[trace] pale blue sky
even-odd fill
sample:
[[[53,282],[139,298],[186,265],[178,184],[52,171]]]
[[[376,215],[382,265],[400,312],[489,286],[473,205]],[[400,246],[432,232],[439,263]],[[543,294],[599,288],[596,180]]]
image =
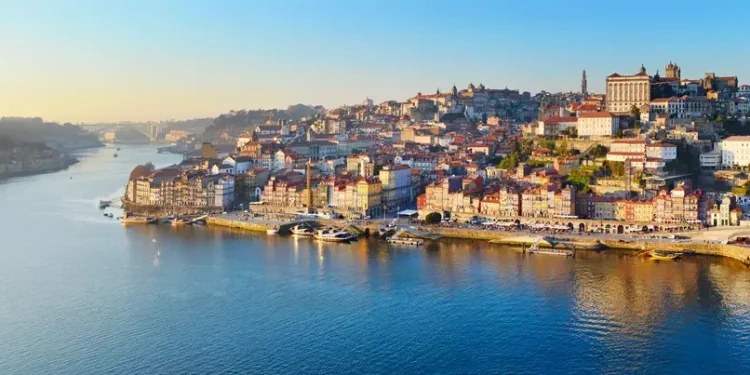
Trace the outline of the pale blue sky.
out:
[[[531,91],[579,90],[581,69],[587,69],[590,90],[602,90],[605,76],[613,72],[634,73],[642,62],[651,74],[671,60],[681,64],[683,76],[698,78],[710,70],[722,75],[750,76],[749,56],[744,21],[750,10],[748,2],[656,1],[471,1],[415,0],[345,1],[341,0],[211,1],[146,1],[82,0],[64,1],[0,1],[0,116],[35,115],[58,121],[100,121],[211,117],[231,109],[282,107],[295,103],[320,104],[328,107],[356,103],[368,95],[377,102],[389,99],[403,100],[419,91],[432,93],[438,87],[446,90],[454,83],[463,88],[471,82],[489,87],[507,87]]]

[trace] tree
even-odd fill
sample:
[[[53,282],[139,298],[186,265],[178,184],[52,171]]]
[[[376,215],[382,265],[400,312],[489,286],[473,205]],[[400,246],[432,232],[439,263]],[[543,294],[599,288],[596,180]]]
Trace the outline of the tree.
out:
[[[635,118],[640,118],[640,110],[637,106],[633,105],[632,104],[630,111],[631,116]]]
[[[141,165],[136,166],[131,172],[129,178],[130,180],[134,180],[147,175],[153,172],[155,168],[153,164],[149,162],[148,163]]]
[[[591,174],[586,170],[579,168],[569,172],[566,178],[566,182],[576,187],[576,190],[583,193],[587,193],[590,189],[589,186],[591,178]]]
[[[432,213],[427,214],[425,218],[425,223],[428,224],[435,224],[440,223],[442,219],[442,215],[440,213],[436,212],[432,212]]]
[[[568,156],[572,153],[568,145],[568,142],[563,140],[557,145],[556,154],[559,156]]]
[[[614,138],[622,138],[624,137],[624,133],[622,129],[620,129],[614,134]]]
[[[733,194],[737,196],[745,196],[748,194],[748,190],[746,186],[736,186],[731,189],[732,194]]]
[[[590,155],[595,158],[600,158],[605,157],[609,150],[606,146],[600,145],[596,145],[589,151],[589,155]]]

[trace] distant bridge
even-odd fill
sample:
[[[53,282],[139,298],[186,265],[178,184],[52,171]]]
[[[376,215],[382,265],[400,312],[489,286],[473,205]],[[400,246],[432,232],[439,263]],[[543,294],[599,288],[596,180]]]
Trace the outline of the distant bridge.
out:
[[[82,124],[78,126],[85,130],[102,136],[106,133],[124,129],[132,129],[145,136],[152,142],[157,140],[159,135],[164,132],[168,125],[163,123],[121,123],[119,124]]]

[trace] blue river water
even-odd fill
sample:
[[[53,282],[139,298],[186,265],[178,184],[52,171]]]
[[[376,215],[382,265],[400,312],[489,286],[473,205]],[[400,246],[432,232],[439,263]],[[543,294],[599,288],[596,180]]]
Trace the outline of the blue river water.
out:
[[[133,166],[150,160],[161,167],[179,160],[176,155],[158,155],[152,146],[124,146],[115,159],[113,147],[81,152],[81,163],[56,173],[0,181],[0,374],[431,374],[538,373],[617,374],[750,373],[750,270],[735,261],[710,257],[691,257],[677,262],[649,261],[626,252],[581,253],[574,259],[541,255],[526,257],[513,249],[478,241],[441,240],[418,249],[388,246],[370,239],[344,245],[202,227],[137,226],[123,227],[97,210],[98,199],[118,197]]]

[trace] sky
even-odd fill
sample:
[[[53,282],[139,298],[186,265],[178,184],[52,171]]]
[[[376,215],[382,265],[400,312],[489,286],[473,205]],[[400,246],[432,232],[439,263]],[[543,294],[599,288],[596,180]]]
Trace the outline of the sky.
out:
[[[750,15],[750,2],[730,1],[711,3],[700,1],[613,1],[399,0],[276,0],[258,1],[200,0],[76,0],[72,1],[0,0],[0,116],[40,116],[49,121],[74,122],[140,121],[213,117],[233,109],[283,108],[298,103],[330,107],[359,103],[367,96],[376,101],[403,100],[419,92],[428,93],[481,83],[490,88],[514,88],[523,91],[579,91],[582,69],[587,70],[589,91],[603,91],[605,76],[615,72],[633,74],[643,63],[651,74],[673,61],[681,65],[683,78],[701,78],[705,72],[738,76],[741,84],[750,74],[750,49],[738,15]]]

